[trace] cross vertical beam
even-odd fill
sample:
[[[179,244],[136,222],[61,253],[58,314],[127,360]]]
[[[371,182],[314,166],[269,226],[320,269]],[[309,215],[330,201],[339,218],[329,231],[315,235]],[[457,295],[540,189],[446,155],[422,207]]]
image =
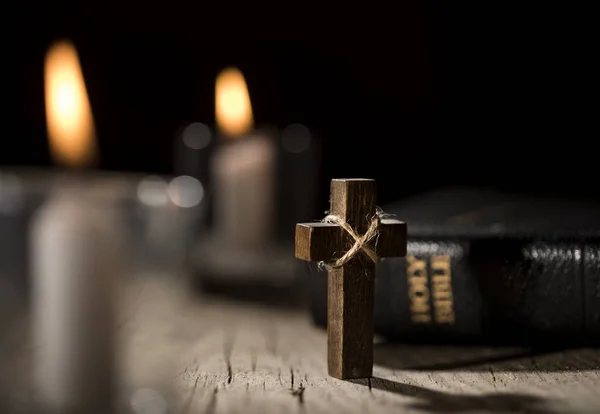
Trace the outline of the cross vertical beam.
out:
[[[373,356],[373,338],[374,332],[373,321],[375,264],[364,253],[360,253],[340,268],[329,271],[328,278],[328,367],[329,375],[341,379],[365,378],[372,376]],[[331,187],[330,213],[344,219],[359,235],[366,232],[372,219],[376,213],[376,184],[374,180],[332,180]],[[345,250],[349,249],[355,243],[347,234],[343,234]]]

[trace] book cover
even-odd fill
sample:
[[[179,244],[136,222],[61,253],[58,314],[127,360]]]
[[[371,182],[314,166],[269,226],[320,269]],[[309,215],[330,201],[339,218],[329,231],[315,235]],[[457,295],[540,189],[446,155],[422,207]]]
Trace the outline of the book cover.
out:
[[[600,342],[600,206],[592,204],[554,199],[534,198],[466,188],[450,188],[436,191],[382,207],[384,211],[408,223],[408,252],[406,258],[387,258],[377,266],[374,318],[376,332],[392,340],[422,343],[478,343],[532,345],[561,344],[596,344]],[[326,327],[326,274],[311,263],[310,287],[313,318],[318,325]]]

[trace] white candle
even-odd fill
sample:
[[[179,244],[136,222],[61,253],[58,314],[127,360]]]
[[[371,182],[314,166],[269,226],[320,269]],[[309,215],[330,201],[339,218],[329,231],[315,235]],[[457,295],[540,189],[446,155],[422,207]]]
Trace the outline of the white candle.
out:
[[[84,199],[79,192],[66,190],[55,193],[40,209],[32,222],[31,252],[32,258],[32,312],[34,376],[35,397],[43,408],[50,411],[65,412],[76,410],[108,409],[112,403],[114,359],[114,314],[115,280],[121,269],[119,234],[111,206]]]
[[[264,137],[249,137],[225,147],[215,154],[212,165],[214,197],[214,228],[216,237],[225,245],[241,249],[259,249],[269,243],[273,230],[274,212],[273,208],[274,176],[274,149],[271,141]]]
[[[274,194],[275,148],[268,136],[253,132],[253,118],[250,99],[244,78],[240,71],[234,68],[227,68],[217,78],[215,90],[216,118],[222,136],[226,141],[216,152],[211,162],[212,190],[214,201],[213,218],[215,235],[218,241],[231,248],[247,250],[261,250],[271,241],[275,219],[274,214]]]
[[[86,412],[107,411],[112,408],[114,357],[113,339],[114,335],[113,317],[114,283],[120,272],[122,250],[120,228],[116,216],[117,198],[114,188],[92,183],[90,176],[72,175],[55,182],[57,186],[37,212],[31,223],[32,301],[33,382],[35,399],[42,412]],[[59,42],[51,47],[45,60],[45,90],[47,122],[51,154],[55,162],[64,166],[82,168],[88,168],[97,160],[94,123],[77,52],[70,42]]]

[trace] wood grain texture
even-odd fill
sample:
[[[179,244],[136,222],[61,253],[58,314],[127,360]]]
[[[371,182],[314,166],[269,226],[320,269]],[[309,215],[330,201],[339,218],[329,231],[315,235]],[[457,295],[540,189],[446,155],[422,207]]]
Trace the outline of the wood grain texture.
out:
[[[375,250],[380,257],[405,257],[407,250],[407,224],[401,221],[393,219],[382,219],[379,226],[379,234],[377,238],[374,242],[374,246]]]
[[[334,260],[342,256],[348,247],[348,240],[344,240],[344,230],[336,224],[316,222],[312,223],[296,223],[295,244],[295,256],[299,259],[309,261],[325,261]],[[382,219],[378,228],[379,234],[369,245],[377,252],[380,257],[402,257],[406,255],[407,243],[407,226],[404,222],[393,219]]]
[[[153,386],[172,396],[171,404],[175,413],[343,413],[502,413],[515,412],[538,413],[596,413],[600,406],[596,391],[600,385],[600,350],[584,349],[535,355],[520,349],[504,349],[389,345],[376,341],[374,378],[344,381],[327,376],[326,333],[312,325],[307,314],[302,311],[271,309],[265,307],[190,296],[183,286],[153,283],[145,286],[142,295],[133,295],[140,304],[123,332],[126,381],[132,387]]]
[[[343,238],[343,231],[338,225],[318,222],[319,223],[299,223],[296,225],[295,242],[295,257],[302,260],[311,261],[331,260],[333,258],[340,257],[344,254],[342,242]]]
[[[369,380],[340,381],[327,375],[326,333],[312,325],[307,312],[300,310],[284,310],[193,295],[186,285],[170,278],[141,278],[126,283],[123,294],[119,333],[122,394],[120,413],[139,414],[139,391],[155,390],[155,409],[161,395],[168,404],[168,413],[195,414],[243,413],[254,414],[297,413],[313,414],[328,413],[509,413],[514,412],[547,414],[570,413],[600,413],[600,350],[583,348],[540,354],[521,349],[495,348],[414,346],[382,343],[378,338],[375,344],[374,377]],[[27,386],[27,343],[24,333],[25,319],[15,317],[0,338],[0,395],[4,404],[0,409],[2,413],[31,413],[25,402],[30,396]]]
[[[372,376],[373,354],[373,312],[375,264],[367,255],[361,251],[342,267],[328,271],[328,364],[330,376],[341,379],[366,378]],[[339,217],[347,223],[359,234],[365,234],[376,214],[376,181],[369,179],[334,179],[331,183],[330,214]],[[338,225],[319,223],[299,223],[296,228],[296,257],[307,261],[332,261],[342,256],[356,241]],[[397,220],[383,219],[380,223],[377,236],[370,244],[380,257],[395,256],[402,256],[406,254],[406,224]]]
[[[366,378],[372,376],[373,358],[373,340],[374,330],[373,321],[375,265],[363,252],[359,252],[353,259],[342,267],[328,272],[328,371],[331,376],[341,379]],[[376,185],[375,180],[332,180],[331,187],[330,213],[343,219],[359,234],[365,234],[376,211]],[[348,250],[355,242],[348,234],[343,233],[343,242]]]

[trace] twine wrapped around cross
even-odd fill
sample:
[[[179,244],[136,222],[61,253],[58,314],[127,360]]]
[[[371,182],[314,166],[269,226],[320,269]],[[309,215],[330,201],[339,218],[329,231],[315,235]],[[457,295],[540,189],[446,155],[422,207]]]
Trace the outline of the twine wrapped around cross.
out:
[[[371,260],[375,264],[379,263],[380,259],[376,252],[369,244],[379,234],[378,230],[380,222],[379,215],[376,214],[371,220],[369,227],[365,233],[361,236],[346,222],[338,216],[329,214],[321,222],[328,223],[337,224],[354,240],[354,244],[350,249],[346,251],[344,255],[332,263],[327,263],[323,261],[319,262],[319,268],[324,267],[328,270],[332,270],[341,267],[353,258],[356,254],[362,250]]]
[[[296,257],[303,260],[320,262],[320,267],[325,267],[328,273],[328,375],[341,379],[366,378],[371,376],[373,365],[373,318],[375,266],[382,257],[406,255],[406,223],[389,218],[376,207],[375,181],[367,179],[334,179],[331,183],[330,213],[320,222],[310,223],[297,223],[296,228]],[[364,254],[367,260],[356,260]],[[342,251],[346,252],[340,257]]]

